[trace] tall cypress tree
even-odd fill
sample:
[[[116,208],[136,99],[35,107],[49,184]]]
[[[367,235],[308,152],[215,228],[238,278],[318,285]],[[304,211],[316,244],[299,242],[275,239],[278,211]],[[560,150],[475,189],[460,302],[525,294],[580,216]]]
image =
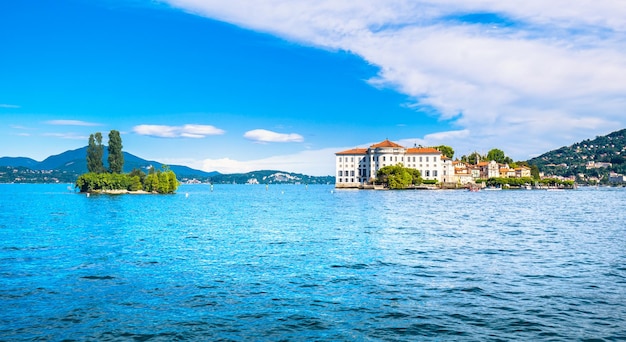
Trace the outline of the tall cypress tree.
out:
[[[104,149],[102,142],[102,133],[98,132],[90,135],[87,150],[87,164],[88,172],[97,173],[101,173],[105,172],[102,159],[103,159]]]
[[[104,173],[107,171],[104,167],[103,161],[104,153],[104,147],[102,143],[102,135],[99,131],[95,133],[96,152],[95,157],[97,169],[96,173]]]
[[[119,131],[115,130],[111,130],[109,133],[108,156],[109,172],[118,174],[122,173],[124,161],[122,150],[122,142]]]

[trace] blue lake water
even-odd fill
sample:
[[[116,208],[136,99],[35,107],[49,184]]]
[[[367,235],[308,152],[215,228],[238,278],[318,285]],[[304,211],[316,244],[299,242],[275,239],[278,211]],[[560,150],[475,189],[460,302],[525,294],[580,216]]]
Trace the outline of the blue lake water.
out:
[[[0,340],[152,340],[298,341],[517,340],[582,340],[607,341],[626,340],[626,189],[583,189],[561,192],[537,191],[338,191],[331,186],[277,185],[214,185],[183,185],[175,195],[84,195],[71,192],[66,185],[34,185],[0,184]]]

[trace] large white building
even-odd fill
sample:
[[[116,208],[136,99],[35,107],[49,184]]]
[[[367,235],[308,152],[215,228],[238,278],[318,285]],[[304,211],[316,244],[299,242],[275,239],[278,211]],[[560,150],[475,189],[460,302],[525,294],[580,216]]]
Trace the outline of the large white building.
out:
[[[406,148],[389,140],[385,140],[368,148],[356,148],[336,153],[336,187],[359,187],[366,184],[370,184],[376,177],[378,170],[382,167],[399,164],[419,170],[423,179],[447,182],[452,170],[450,159],[443,156],[441,152],[433,148],[416,147]]]

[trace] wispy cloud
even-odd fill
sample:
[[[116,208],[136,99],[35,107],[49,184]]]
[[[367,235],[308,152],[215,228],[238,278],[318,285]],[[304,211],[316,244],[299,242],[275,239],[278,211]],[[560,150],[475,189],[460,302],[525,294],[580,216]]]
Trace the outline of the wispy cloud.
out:
[[[626,123],[626,9],[620,1],[604,0],[585,2],[529,0],[522,3],[495,0],[470,0],[462,2],[446,0],[388,1],[373,0],[351,1],[322,0],[313,2],[274,0],[254,1],[166,0],[172,5],[193,13],[233,23],[240,26],[270,33],[309,45],[349,51],[380,68],[378,75],[370,80],[371,85],[393,88],[414,98],[416,109],[428,109],[460,130],[472,133],[466,137],[479,146],[498,146],[526,155],[623,127]]]
[[[50,137],[54,137],[64,139],[79,140],[83,140],[87,141],[88,140],[88,136],[83,135],[71,132],[69,133],[44,133],[43,136]]]
[[[45,123],[50,125],[71,126],[99,126],[102,124],[98,123],[90,122],[78,120],[50,120],[45,122]]]
[[[0,104],[0,108],[4,108],[15,109],[20,108],[22,107],[18,105],[6,104]]]
[[[258,142],[266,143],[267,142],[301,142],[305,140],[301,135],[294,133],[287,134],[283,133],[279,133],[263,129],[257,129],[248,131],[244,134],[244,138]]]
[[[137,134],[142,135],[164,138],[204,138],[213,135],[221,135],[225,133],[225,131],[210,125],[187,124],[182,126],[152,125],[138,125],[133,128],[133,132]]]
[[[282,155],[259,159],[249,160],[239,160],[227,158],[196,160],[171,159],[159,160],[161,162],[172,165],[184,165],[209,172],[212,171],[217,171],[221,173],[242,173],[259,170],[276,170],[300,173],[311,175],[320,176],[333,175],[335,171],[334,157],[334,153],[346,149],[344,148],[326,148],[328,149],[309,150],[287,155]]]

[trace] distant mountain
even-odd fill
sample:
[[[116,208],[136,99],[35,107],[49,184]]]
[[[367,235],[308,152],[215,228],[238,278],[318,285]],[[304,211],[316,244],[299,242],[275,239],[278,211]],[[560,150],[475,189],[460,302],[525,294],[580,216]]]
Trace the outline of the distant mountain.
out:
[[[25,167],[33,169],[35,167],[39,164],[39,162],[33,159],[24,157],[1,157],[0,160],[0,166],[6,166]]]
[[[40,162],[29,158],[19,157],[0,157],[0,183],[40,183],[59,182],[74,183],[79,175],[87,172],[86,158],[87,152],[87,146],[51,156]],[[266,170],[235,174],[221,174],[215,171],[211,172],[202,171],[179,165],[168,165],[180,181],[208,182],[222,184],[257,184],[295,183],[306,184],[334,184],[335,179],[331,176],[319,177],[287,172],[271,170]],[[146,173],[150,166],[160,169],[163,164],[155,161],[146,160],[124,151],[124,172],[129,172],[135,169],[141,169]],[[106,162],[109,153],[105,147],[103,160]]]
[[[34,176],[40,174],[61,176],[63,182],[69,181],[73,182],[79,175],[87,172],[86,158],[87,152],[87,147],[83,147],[78,149],[66,151],[57,155],[51,156],[40,162],[34,160],[29,158],[19,157],[0,157],[0,167],[13,167],[22,170],[40,171],[29,173]],[[175,173],[180,180],[194,179],[205,180],[212,176],[219,175],[219,171],[207,172],[190,168],[185,166],[175,165],[168,165],[171,170]],[[124,156],[124,172],[129,172],[136,168],[145,171],[151,166],[160,169],[164,164],[155,161],[151,161],[143,159],[127,152],[123,152]],[[107,149],[105,148],[104,155],[105,167],[108,154]],[[0,171],[0,181],[3,181],[2,176]]]
[[[626,174],[626,129],[622,129],[611,133],[605,136],[597,136],[594,140],[587,139],[569,146],[565,146],[543,154],[535,158],[528,160],[529,164],[537,165],[539,170],[547,174],[561,176],[575,176],[581,181],[591,178],[599,178],[604,181],[610,172]]]
[[[334,184],[335,180],[334,176],[324,176],[320,177],[316,176],[311,176],[295,173],[272,170],[261,170],[246,173],[226,174],[222,174],[211,176],[209,180],[210,182],[220,184],[284,184]]]

